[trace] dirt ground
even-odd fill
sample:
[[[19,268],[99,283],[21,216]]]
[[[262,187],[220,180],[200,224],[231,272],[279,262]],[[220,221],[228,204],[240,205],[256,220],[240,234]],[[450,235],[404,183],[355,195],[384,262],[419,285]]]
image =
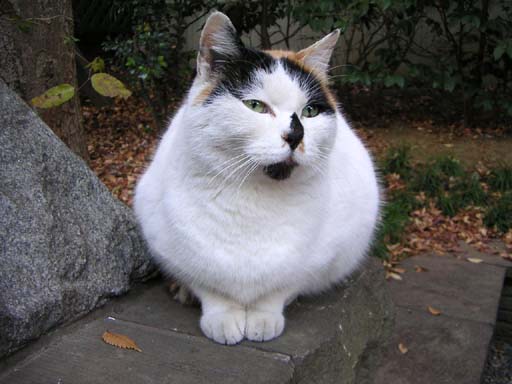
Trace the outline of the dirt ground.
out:
[[[470,168],[480,162],[489,167],[503,165],[512,166],[512,136],[493,136],[485,134],[470,134],[459,136],[451,135],[449,130],[436,132],[426,127],[419,126],[413,127],[409,124],[400,122],[385,128],[365,128],[370,137],[369,141],[382,142],[390,146],[396,146],[404,144],[410,146],[413,160],[423,162],[431,158],[444,155],[450,155],[460,160],[463,165]]]

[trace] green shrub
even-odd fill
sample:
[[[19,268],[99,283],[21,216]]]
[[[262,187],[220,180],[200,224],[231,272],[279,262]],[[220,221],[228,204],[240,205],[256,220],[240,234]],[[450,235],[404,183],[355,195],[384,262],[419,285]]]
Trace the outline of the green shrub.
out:
[[[450,177],[459,177],[464,174],[464,170],[459,161],[451,156],[444,156],[439,158],[434,161],[434,166],[438,168],[441,172]]]
[[[437,197],[436,203],[437,207],[442,211],[444,215],[452,217],[455,216],[464,205],[462,200],[459,195],[455,194],[450,194],[445,193]]]
[[[486,226],[491,227],[496,227],[500,232],[504,233],[508,231],[512,226],[512,192],[508,192],[503,194],[500,198],[489,207],[484,218],[484,222]]]
[[[443,191],[446,187],[449,181],[449,179],[440,169],[435,163],[428,163],[430,164],[422,165],[417,167],[417,171],[413,178],[412,182],[412,186],[413,190],[420,192],[421,191],[425,192],[426,195],[430,197],[436,197],[441,195]]]
[[[383,173],[388,174],[394,173],[398,174],[403,177],[409,176],[411,169],[411,163],[410,148],[407,146],[402,144],[402,145],[395,147],[390,148],[387,153],[383,161],[382,165],[382,169]]]
[[[512,167],[502,166],[491,171],[489,179],[489,185],[493,190],[503,192],[510,190],[512,190]]]
[[[479,175],[476,172],[471,174],[466,174],[455,187],[460,195],[462,206],[466,206],[470,204],[477,205],[484,205],[487,201],[488,198],[486,193],[482,188]]]
[[[404,230],[410,220],[410,213],[415,209],[419,207],[419,202],[415,199],[414,194],[408,191],[398,191],[390,194],[382,212],[382,216],[373,245],[372,252],[373,255],[383,259],[387,259],[389,255],[386,244],[393,244],[399,242],[402,238]]]
[[[298,1],[294,10],[294,17],[314,30],[322,31],[341,28],[344,47],[343,76],[339,77],[343,83],[358,84],[368,87],[406,87],[412,85],[420,85],[454,94],[466,124],[471,125],[478,110],[495,111],[496,116],[512,115],[512,40],[509,33],[512,28],[512,5],[510,0],[483,1],[475,0],[414,1],[408,0],[321,0],[317,1]],[[436,48],[431,45],[433,41],[439,42]]]

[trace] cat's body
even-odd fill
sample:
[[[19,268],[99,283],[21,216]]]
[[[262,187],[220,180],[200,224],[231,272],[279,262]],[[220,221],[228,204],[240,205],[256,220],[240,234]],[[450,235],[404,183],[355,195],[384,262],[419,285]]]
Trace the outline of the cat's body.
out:
[[[135,210],[149,245],[162,268],[186,284],[201,301],[203,312],[201,328],[207,336],[221,343],[234,344],[245,337],[252,340],[267,340],[278,336],[284,328],[283,307],[299,294],[318,292],[343,279],[361,263],[369,246],[377,218],[379,202],[378,188],[371,160],[366,150],[337,109],[323,79],[321,71],[307,71],[308,65],[324,63],[326,57],[314,50],[305,53],[318,60],[296,66],[297,57],[287,53],[264,54],[245,50],[232,35],[232,26],[224,15],[217,13],[211,16],[203,32],[197,77],[185,101],[165,134],[150,166],[137,186],[135,198]],[[242,53],[250,73],[234,72],[247,70],[225,65],[231,54],[238,63]],[[330,50],[338,37],[326,38],[312,48]],[[221,60],[210,52],[222,53]]]

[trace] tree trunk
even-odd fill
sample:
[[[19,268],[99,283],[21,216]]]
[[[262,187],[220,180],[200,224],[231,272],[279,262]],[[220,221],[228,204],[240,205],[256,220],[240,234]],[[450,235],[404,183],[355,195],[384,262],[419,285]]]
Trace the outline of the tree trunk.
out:
[[[32,98],[41,94],[50,88],[63,83],[68,83],[75,87],[75,97],[58,107],[38,110],[39,115],[54,132],[78,155],[87,161],[88,155],[84,131],[81,122],[80,108],[77,87],[73,35],[72,0],[0,0],[0,60],[0,77],[28,103]]]
[[[263,0],[261,3],[262,8],[261,15],[260,31],[261,43],[261,48],[264,49],[270,49],[271,47],[270,37],[268,31],[268,5],[267,0]]]

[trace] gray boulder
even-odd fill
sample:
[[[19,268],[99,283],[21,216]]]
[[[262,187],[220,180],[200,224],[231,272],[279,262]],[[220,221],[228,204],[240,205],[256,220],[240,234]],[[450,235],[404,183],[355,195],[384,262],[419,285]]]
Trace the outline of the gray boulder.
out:
[[[134,281],[143,279],[154,271],[149,255],[130,209],[115,199],[84,162],[70,151],[22,100],[0,80],[0,358],[59,324],[78,318],[105,302],[109,298],[126,292]]]

